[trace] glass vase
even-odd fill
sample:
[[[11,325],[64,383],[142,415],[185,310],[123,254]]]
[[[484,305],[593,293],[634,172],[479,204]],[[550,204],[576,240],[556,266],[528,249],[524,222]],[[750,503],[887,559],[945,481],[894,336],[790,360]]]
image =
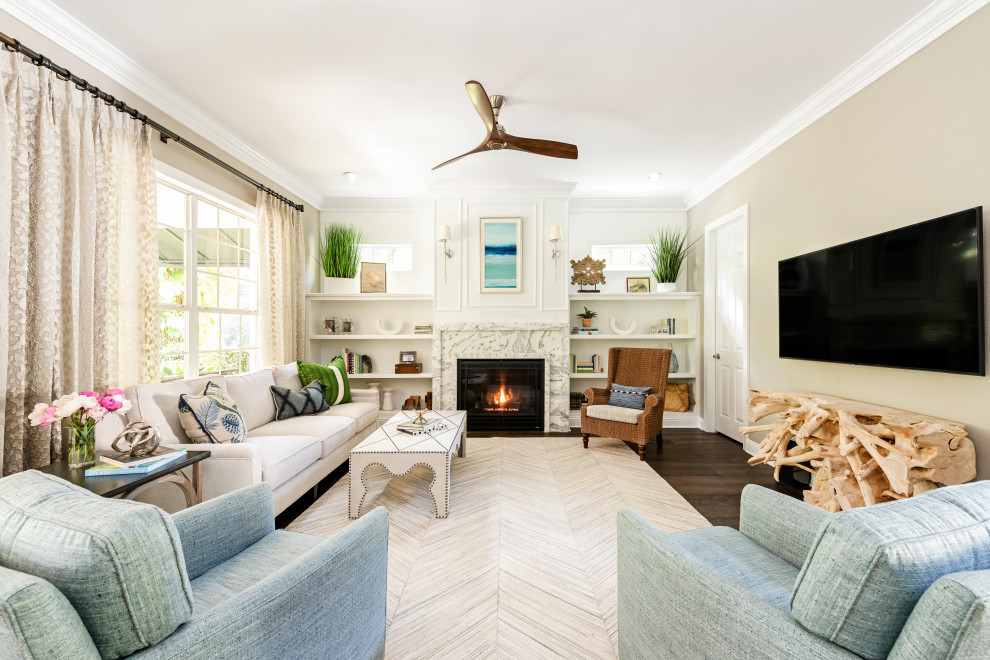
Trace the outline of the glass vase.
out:
[[[91,466],[95,464],[95,425],[85,425],[80,427],[69,427],[69,453],[68,460],[70,468],[83,468]]]

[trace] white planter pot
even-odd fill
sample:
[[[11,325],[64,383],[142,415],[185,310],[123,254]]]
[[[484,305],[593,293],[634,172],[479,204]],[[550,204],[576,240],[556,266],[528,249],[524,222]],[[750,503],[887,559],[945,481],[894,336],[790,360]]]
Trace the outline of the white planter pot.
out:
[[[671,293],[677,291],[677,283],[658,283],[656,287],[656,293]]]
[[[358,277],[350,278],[323,277],[323,281],[322,292],[326,294],[344,294],[359,293],[360,289],[360,283]]]

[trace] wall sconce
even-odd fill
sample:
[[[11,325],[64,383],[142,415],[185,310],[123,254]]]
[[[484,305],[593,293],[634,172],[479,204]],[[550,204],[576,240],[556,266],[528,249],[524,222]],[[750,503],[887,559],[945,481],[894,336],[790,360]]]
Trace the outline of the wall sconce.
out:
[[[444,267],[444,282],[447,283],[447,262],[453,255],[452,251],[447,246],[448,241],[452,241],[451,229],[449,225],[441,225],[439,229],[438,242],[443,243]]]
[[[555,282],[558,282],[558,262],[560,255],[560,251],[557,246],[558,241],[562,240],[561,229],[559,225],[554,225],[551,227],[549,241],[551,242],[552,246],[551,258],[553,259],[555,264],[554,268],[555,272]]]

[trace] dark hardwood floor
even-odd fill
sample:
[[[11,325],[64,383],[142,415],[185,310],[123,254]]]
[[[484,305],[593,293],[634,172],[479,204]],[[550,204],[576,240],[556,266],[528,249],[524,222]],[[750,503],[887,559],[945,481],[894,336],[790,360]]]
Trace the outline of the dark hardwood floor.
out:
[[[739,443],[719,434],[708,433],[695,429],[666,429],[661,446],[651,443],[646,448],[646,462],[678,492],[714,525],[738,528],[741,491],[746,484],[757,484],[799,499],[803,490],[796,487],[773,481],[773,468],[766,465],[751,466],[747,464],[748,455]],[[285,528],[313,503],[314,497],[307,493],[275,518],[277,528]],[[323,494],[348,471],[345,463],[321,481],[317,488],[317,497]],[[469,432],[469,438],[490,437],[505,434]],[[574,431],[568,434],[556,433],[550,435],[575,437],[575,442],[581,442],[579,432]],[[637,453],[636,445],[628,443],[632,453]],[[529,432],[516,435],[533,435]]]

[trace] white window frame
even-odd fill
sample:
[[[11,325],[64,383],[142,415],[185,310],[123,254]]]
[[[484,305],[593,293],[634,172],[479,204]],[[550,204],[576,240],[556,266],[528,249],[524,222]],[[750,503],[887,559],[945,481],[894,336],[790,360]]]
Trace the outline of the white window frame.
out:
[[[174,305],[159,303],[159,310],[171,310],[184,312],[186,321],[186,351],[178,353],[161,353],[160,358],[186,355],[183,379],[192,379],[221,372],[199,372],[201,354],[224,353],[224,348],[200,352],[199,343],[199,313],[216,314],[222,321],[222,314],[251,315],[243,310],[218,307],[201,308],[198,302],[198,228],[198,201],[203,201],[237,215],[253,219],[256,227],[257,216],[255,207],[166,164],[156,161],[157,182],[186,194],[186,220],[184,249],[186,275],[184,305]],[[254,315],[260,322],[260,295],[255,305]],[[261,346],[254,346],[235,349],[254,351],[257,356]],[[255,329],[256,344],[261,333],[257,323]],[[259,365],[249,366],[249,371]]]
[[[392,251],[389,255],[385,262],[387,271],[402,272],[412,272],[413,255],[413,248],[412,244],[404,243],[360,243],[358,246],[360,250],[371,249],[371,250],[384,248]],[[409,264],[409,268],[398,269],[394,267],[394,251],[398,249],[407,249],[410,255]],[[362,262],[366,261],[374,263],[380,263],[370,259],[366,260],[362,258]]]
[[[589,251],[594,258],[595,249],[606,249],[610,251],[617,249],[626,249],[630,250],[637,249],[645,249],[648,257],[651,244],[647,243],[629,243],[627,244],[592,244]],[[649,270],[650,266],[648,265],[637,267],[631,265],[627,268],[619,268],[609,265],[609,259],[606,257],[606,262],[605,271],[640,272],[644,270]]]

